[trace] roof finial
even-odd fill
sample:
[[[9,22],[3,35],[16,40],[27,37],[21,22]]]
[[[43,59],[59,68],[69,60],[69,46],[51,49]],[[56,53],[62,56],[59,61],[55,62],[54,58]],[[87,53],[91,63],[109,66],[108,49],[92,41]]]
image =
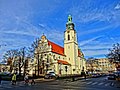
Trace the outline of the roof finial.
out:
[[[68,22],[70,22],[71,24],[72,20],[72,16],[70,14],[68,17]]]

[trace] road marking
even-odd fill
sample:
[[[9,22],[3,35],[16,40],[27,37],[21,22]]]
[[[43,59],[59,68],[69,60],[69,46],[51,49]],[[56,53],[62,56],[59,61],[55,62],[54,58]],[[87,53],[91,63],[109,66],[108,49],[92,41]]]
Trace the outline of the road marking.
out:
[[[107,83],[106,85],[105,83],[105,86],[109,86],[110,84],[111,83]]]
[[[5,89],[9,88],[7,89],[12,88],[25,86],[24,83],[16,83],[16,85],[12,85],[11,83],[2,83],[4,84],[0,85],[0,89],[3,88],[7,88]]]
[[[102,82],[97,85],[100,85],[105,84]]]
[[[114,86],[114,83],[112,81],[111,86]]]
[[[89,80],[91,79],[87,79],[85,80]]]
[[[87,83],[85,82],[77,82],[77,84],[83,85]]]
[[[11,86],[5,85],[7,86],[2,86],[2,88],[14,88]]]
[[[85,83],[87,84],[91,84],[93,82],[87,82],[89,83]]]
[[[94,85],[98,83],[99,82],[95,82],[90,85]]]

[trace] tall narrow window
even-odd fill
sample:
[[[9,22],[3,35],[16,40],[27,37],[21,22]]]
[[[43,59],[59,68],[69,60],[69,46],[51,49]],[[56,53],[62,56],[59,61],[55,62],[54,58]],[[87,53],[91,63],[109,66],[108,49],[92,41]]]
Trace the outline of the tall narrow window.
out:
[[[68,40],[70,40],[70,35],[68,33]]]

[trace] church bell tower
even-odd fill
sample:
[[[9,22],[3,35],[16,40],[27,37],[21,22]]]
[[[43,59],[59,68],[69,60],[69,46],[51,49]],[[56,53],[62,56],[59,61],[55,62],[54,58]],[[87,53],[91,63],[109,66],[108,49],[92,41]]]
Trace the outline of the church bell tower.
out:
[[[74,28],[75,26],[73,22],[72,21],[72,17],[70,14],[68,17],[68,20],[66,24],[66,29],[64,33],[64,52],[66,56],[68,62],[72,65],[71,68],[71,74],[73,74],[77,71],[76,70],[77,62],[76,64],[77,60],[76,62],[78,55],[78,47],[77,38],[77,34]]]

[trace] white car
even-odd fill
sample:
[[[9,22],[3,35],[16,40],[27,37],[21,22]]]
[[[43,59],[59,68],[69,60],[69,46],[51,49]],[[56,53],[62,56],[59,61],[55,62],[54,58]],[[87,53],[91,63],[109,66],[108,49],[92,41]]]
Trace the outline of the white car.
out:
[[[44,78],[51,79],[59,77],[53,72],[50,72],[46,74],[45,74]]]

